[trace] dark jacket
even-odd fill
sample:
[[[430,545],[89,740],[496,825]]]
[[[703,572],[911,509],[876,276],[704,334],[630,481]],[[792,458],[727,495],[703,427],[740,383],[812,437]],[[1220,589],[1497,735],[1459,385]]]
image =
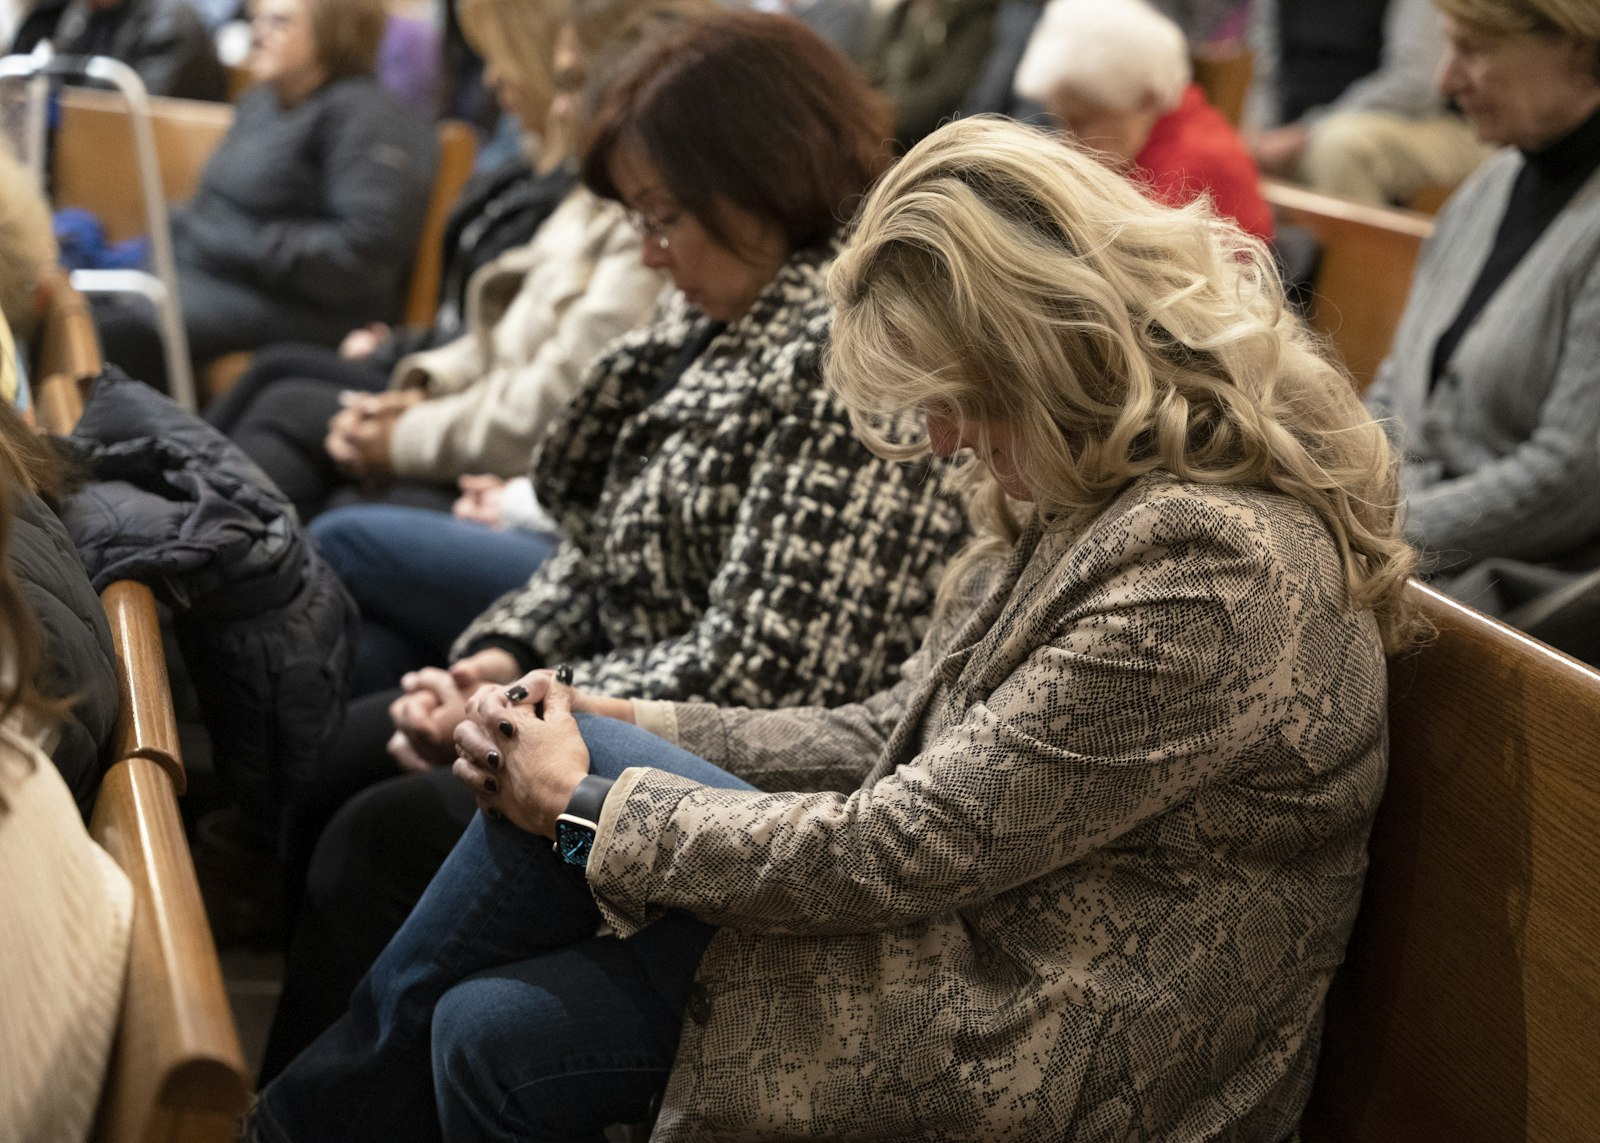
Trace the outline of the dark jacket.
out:
[[[356,608],[338,581],[308,544],[288,502],[226,437],[143,384],[131,381],[113,366],[102,373],[68,445],[95,478],[62,512],[97,591],[123,577],[145,583],[173,613],[178,645],[200,700],[222,777],[247,813],[275,836],[278,811],[288,790],[308,776],[326,739],[342,718],[347,676],[356,632]]]
[[[227,74],[217,57],[210,34],[193,8],[183,0],[128,0],[114,8],[95,10],[87,0],[41,0],[22,22],[13,41],[13,51],[30,52],[41,40],[50,39],[59,54],[107,55],[130,65],[140,76],[150,94],[219,101],[227,99]]]
[[[15,514],[7,557],[33,615],[38,619],[46,645],[45,673],[36,683],[43,694],[53,698],[75,696],[69,717],[61,725],[59,739],[50,753],[87,821],[92,810],[102,774],[115,760],[118,696],[114,653],[106,617],[81,560],[59,517],[36,495],[22,490],[14,499]]]
[[[303,325],[301,340],[326,341],[365,323],[397,317],[431,192],[437,160],[437,143],[430,125],[416,121],[367,78],[348,78],[329,83],[289,109],[281,106],[269,85],[254,87],[240,99],[235,121],[206,166],[196,198],[172,214],[174,248],[184,286],[184,302],[191,323],[214,328],[225,315],[207,313],[206,279],[223,284],[214,296],[233,301],[242,290],[275,321],[251,313],[250,324],[286,341]]]
[[[510,250],[530,243],[535,233],[576,184],[576,173],[570,163],[543,174],[534,172],[526,161],[520,158],[472,178],[460,194],[447,220],[442,245],[443,263],[436,315],[432,327],[401,327],[369,357],[367,363],[386,378],[404,356],[443,345],[463,333],[468,285],[475,272]]]

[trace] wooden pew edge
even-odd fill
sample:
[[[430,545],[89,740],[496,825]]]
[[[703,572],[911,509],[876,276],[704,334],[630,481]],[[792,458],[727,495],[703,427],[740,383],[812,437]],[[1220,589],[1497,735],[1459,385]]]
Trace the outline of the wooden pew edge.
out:
[[[133,929],[123,999],[95,1139],[150,1139],[147,1125],[199,1117],[225,1125],[241,1116],[250,1096],[250,1082],[187,845],[173,787],[165,770],[149,759],[134,757],[119,762],[104,779],[90,831],[128,876],[134,891]],[[232,1135],[220,1130],[209,1135],[219,1143]]]
[[[125,698],[120,733],[119,758],[143,757],[161,766],[167,773],[177,794],[187,791],[187,781],[168,682],[158,616],[153,595],[145,585],[131,581],[120,581],[110,584],[101,595],[110,622],[121,691]]]
[[[1375,206],[1321,193],[1302,186],[1271,178],[1263,178],[1261,184],[1263,196],[1270,206],[1291,212],[1305,212],[1348,222],[1374,226],[1422,239],[1431,235],[1436,220],[1430,215],[1407,209]]]
[[[230,1009],[221,970],[177,804],[178,783],[184,774],[171,705],[154,596],[143,584],[120,580],[101,593],[118,659],[122,756],[102,782],[90,832],[127,874],[134,890],[134,919],[122,1008],[95,1135],[96,1140],[229,1139],[249,1099],[252,1085]]]

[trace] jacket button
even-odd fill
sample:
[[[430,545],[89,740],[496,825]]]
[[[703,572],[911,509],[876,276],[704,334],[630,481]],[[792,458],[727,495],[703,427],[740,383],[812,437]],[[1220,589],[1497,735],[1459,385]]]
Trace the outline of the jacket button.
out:
[[[705,1024],[710,1017],[712,1005],[709,992],[703,984],[695,983],[689,991],[686,1006],[689,1017],[697,1024]]]

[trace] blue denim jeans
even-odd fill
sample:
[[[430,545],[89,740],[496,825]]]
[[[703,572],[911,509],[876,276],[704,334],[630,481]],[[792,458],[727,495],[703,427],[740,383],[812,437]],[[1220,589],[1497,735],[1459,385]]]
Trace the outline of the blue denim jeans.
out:
[[[595,935],[601,919],[582,872],[556,858],[547,840],[477,815],[409,918],[354,992],[349,1011],[261,1093],[257,1125],[261,1138],[278,1142],[317,1140],[599,1140],[606,1125],[641,1119],[671,1070],[684,1011],[701,957],[715,930],[687,913],[673,912],[627,940]],[[722,788],[753,788],[706,761],[628,724],[579,714],[594,773],[614,777],[631,765],[649,765]]]
[[[380,505],[361,505],[335,509],[318,516],[308,528],[319,550],[359,605],[362,621],[353,688],[355,696],[396,686],[404,672],[428,665],[444,666],[452,641],[499,596],[522,586],[555,548],[556,536],[516,529],[500,530],[426,509]]]

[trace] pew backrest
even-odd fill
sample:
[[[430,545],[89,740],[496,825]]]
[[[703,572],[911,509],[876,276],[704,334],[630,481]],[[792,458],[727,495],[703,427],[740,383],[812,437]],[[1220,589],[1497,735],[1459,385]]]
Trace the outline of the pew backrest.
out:
[[[100,372],[101,353],[96,330],[87,302],[71,285],[65,272],[55,268],[44,279],[44,308],[30,363],[30,376],[33,381],[39,424],[48,431],[65,434],[75,424],[82,410],[83,384]]]
[[[1422,241],[1431,233],[1434,220],[1418,213],[1356,203],[1273,180],[1263,180],[1263,192],[1281,222],[1304,227],[1315,235],[1322,250],[1309,319],[1312,326],[1329,339],[1359,388],[1366,388],[1386,355],[1403,312]]]
[[[1374,829],[1365,894],[1346,962],[1334,979],[1316,1088],[1302,1126],[1303,1143],[1485,1143],[1561,1141],[1595,1138],[1600,1122],[1600,865],[1600,673],[1415,582],[1408,590],[1438,631],[1433,642],[1390,663],[1390,778]]]
[[[149,228],[137,173],[138,166],[127,106],[118,93],[70,87],[62,91],[60,128],[57,133],[54,166],[56,206],[88,209],[100,217],[108,241],[119,241],[146,233]],[[207,161],[233,123],[234,108],[227,104],[152,96],[150,104],[163,193],[168,203],[185,202],[194,195]]]

